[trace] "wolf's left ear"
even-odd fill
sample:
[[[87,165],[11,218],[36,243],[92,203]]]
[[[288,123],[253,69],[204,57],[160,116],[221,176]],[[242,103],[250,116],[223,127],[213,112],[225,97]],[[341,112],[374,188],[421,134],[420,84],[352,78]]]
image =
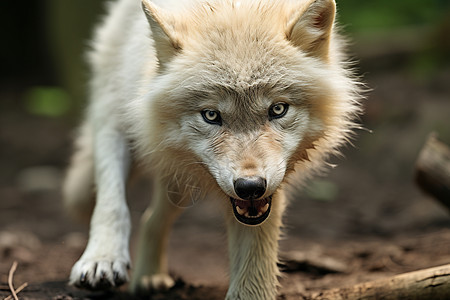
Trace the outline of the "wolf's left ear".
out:
[[[306,5],[306,9],[302,9],[291,17],[287,25],[286,35],[288,40],[298,47],[310,55],[316,57],[326,60],[328,60],[329,48],[332,31],[335,18],[336,8],[335,0],[310,0]]]
[[[162,67],[182,48],[181,40],[179,34],[176,30],[176,26],[177,24],[174,17],[170,14],[157,6],[149,0],[142,0],[142,6],[148,20],[151,29],[157,56],[161,67]]]

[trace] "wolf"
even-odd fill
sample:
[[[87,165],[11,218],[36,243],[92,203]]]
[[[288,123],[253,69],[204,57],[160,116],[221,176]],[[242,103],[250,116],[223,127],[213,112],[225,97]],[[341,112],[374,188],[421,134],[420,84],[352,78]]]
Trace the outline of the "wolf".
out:
[[[75,143],[75,150],[63,187],[64,204],[74,215],[91,216],[89,238],[85,251],[73,267],[70,276],[70,284],[88,289],[107,289],[127,282],[130,267],[129,240],[131,228],[126,199],[127,181],[135,167],[151,174],[153,190],[151,205],[143,215],[130,288],[133,292],[146,292],[173,287],[175,281],[169,276],[166,252],[170,228],[182,210],[183,204],[202,199],[212,200],[223,213],[227,229],[230,267],[230,280],[226,299],[275,299],[278,287],[278,244],[289,183],[304,179],[324,167],[328,157],[349,139],[357,126],[357,117],[361,112],[359,84],[348,65],[343,38],[339,35],[335,21],[336,5],[333,0],[190,0],[180,1],[118,0],[110,4],[107,16],[96,31],[88,57],[91,69],[90,100]]]

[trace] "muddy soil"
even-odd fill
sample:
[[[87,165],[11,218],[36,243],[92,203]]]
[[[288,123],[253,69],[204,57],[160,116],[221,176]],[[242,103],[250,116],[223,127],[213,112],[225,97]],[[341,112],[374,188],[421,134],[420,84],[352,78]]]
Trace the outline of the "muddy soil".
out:
[[[285,218],[285,234],[281,242],[280,265],[283,271],[279,299],[301,299],[312,292],[381,278],[401,273],[450,263],[450,219],[448,210],[424,194],[415,186],[413,178],[414,162],[429,132],[436,130],[446,142],[450,141],[450,123],[448,117],[450,110],[450,70],[444,70],[430,79],[419,80],[398,72],[385,72],[366,75],[366,81],[373,90],[366,101],[366,114],[362,119],[363,126],[372,131],[360,130],[353,146],[345,148],[343,157],[332,161],[339,166],[331,170],[327,176],[311,181],[308,189],[295,192]],[[87,227],[73,222],[63,210],[59,188],[70,151],[70,137],[74,127],[60,118],[47,118],[30,115],[20,106],[21,92],[3,88],[0,116],[0,300],[9,296],[8,273],[14,261],[19,263],[13,277],[15,287],[28,282],[27,286],[19,295],[20,299],[140,299],[127,294],[126,288],[102,293],[78,290],[68,286],[67,281],[71,267],[81,254],[87,239]],[[226,237],[221,214],[213,203],[198,203],[186,210],[175,225],[170,241],[170,271],[177,280],[176,286],[169,291],[152,295],[152,299],[223,299],[228,285]],[[134,249],[138,219],[148,203],[150,187],[145,181],[137,181],[130,189],[129,201],[134,227],[132,245]]]

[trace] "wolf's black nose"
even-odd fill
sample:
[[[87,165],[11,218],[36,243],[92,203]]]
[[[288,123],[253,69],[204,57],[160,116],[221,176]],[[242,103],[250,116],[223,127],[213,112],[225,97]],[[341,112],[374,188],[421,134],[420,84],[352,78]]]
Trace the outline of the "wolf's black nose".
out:
[[[237,195],[241,198],[246,200],[257,199],[264,195],[266,188],[266,181],[263,177],[248,177],[238,178],[234,183],[234,188]]]

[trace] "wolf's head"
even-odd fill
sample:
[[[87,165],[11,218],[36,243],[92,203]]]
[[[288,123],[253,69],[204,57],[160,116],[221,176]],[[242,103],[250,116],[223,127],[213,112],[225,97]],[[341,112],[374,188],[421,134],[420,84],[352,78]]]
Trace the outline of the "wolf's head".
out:
[[[180,13],[168,13],[147,0],[143,0],[143,6],[151,27],[156,53],[159,60],[159,73],[154,79],[148,96],[150,108],[147,117],[151,123],[151,138],[142,151],[156,153],[172,153],[169,174],[182,174],[192,182],[212,184],[229,197],[236,219],[247,225],[260,225],[270,214],[273,196],[291,171],[307,172],[311,165],[319,163],[346,138],[353,125],[351,121],[358,109],[355,85],[343,67],[339,40],[334,32],[335,4],[333,0],[281,1],[234,0],[206,2]],[[205,178],[204,173],[211,174],[212,182]]]

